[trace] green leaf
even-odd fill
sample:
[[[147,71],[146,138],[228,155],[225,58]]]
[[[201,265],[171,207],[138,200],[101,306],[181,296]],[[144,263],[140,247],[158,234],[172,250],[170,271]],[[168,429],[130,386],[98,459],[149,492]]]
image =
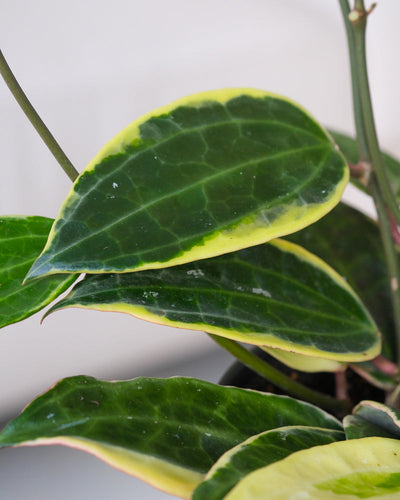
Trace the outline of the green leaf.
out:
[[[374,427],[380,432],[374,435],[383,435],[388,432],[392,438],[400,439],[400,411],[380,403],[373,401],[362,401],[353,409],[353,415],[359,419],[357,422],[360,428],[365,430]],[[354,433],[353,429],[346,430],[346,435]],[[355,421],[350,419],[347,423],[347,428],[350,422],[353,426]],[[365,423],[363,428],[360,421],[362,419]]]
[[[356,140],[346,135],[333,131],[329,131],[329,132],[348,161],[350,163],[357,164],[359,160],[359,154]],[[400,201],[400,162],[390,155],[382,151],[382,157],[391,186],[398,200]],[[354,178],[351,178],[351,182],[359,188],[366,192],[365,186]]]
[[[379,353],[380,343],[376,328],[365,309],[343,279],[319,259],[297,245],[281,240],[275,240],[269,243],[211,259],[169,268],[131,273],[88,276],[76,286],[68,296],[52,308],[50,312],[63,308],[72,307],[124,312],[140,318],[161,324],[204,331],[248,343],[278,348],[303,354],[345,361],[358,361],[374,357]]]
[[[295,370],[312,373],[315,372],[333,372],[342,371],[346,368],[346,364],[339,362],[335,360],[309,356],[295,353],[289,351],[285,351],[281,349],[262,347],[263,350],[283,364]]]
[[[357,415],[348,415],[344,417],[343,422],[345,430],[346,438],[349,440],[354,439],[358,439],[368,437],[377,437],[394,438],[393,434],[387,431],[383,428],[375,424],[364,419]]]
[[[27,284],[22,286],[23,279],[45,244],[53,221],[43,217],[4,217],[0,217],[0,328],[27,318],[44,307],[66,290],[75,280],[76,276],[65,275],[48,277]]]
[[[266,430],[289,425],[303,425],[342,430],[342,426],[336,419],[314,406],[286,397],[234,388],[229,388],[194,379],[179,377],[165,380],[146,378],[120,382],[107,382],[80,376],[63,380],[32,403],[0,433],[0,447],[6,446],[60,444],[81,449],[93,454],[125,472],[135,475],[173,494],[187,498],[209,469],[223,453],[252,436]]]
[[[224,500],[285,500],[290,499],[337,500],[355,498],[376,498],[391,500],[398,497],[400,490],[400,441],[377,437],[343,441],[315,447],[293,453],[282,460],[260,469],[248,475],[226,496]]]
[[[323,429],[312,427],[291,426],[272,430],[252,437],[222,455],[210,470],[207,475],[204,482],[199,485],[193,493],[192,500],[220,500],[242,479],[249,473],[282,459],[294,452],[320,445],[327,444],[345,439],[343,431]]]
[[[367,361],[355,364],[351,364],[351,369],[368,382],[373,385],[387,392],[392,391],[398,384],[398,374],[396,373],[390,375],[382,371],[379,367],[375,365],[375,361]]]
[[[392,314],[387,314],[391,309],[391,294],[389,277],[381,244],[379,230],[376,223],[360,212],[344,204],[340,204],[325,217],[319,221],[305,229],[287,237],[291,241],[318,255],[338,272],[356,292],[364,303],[377,324],[384,340],[383,345],[385,356],[393,360],[395,351],[395,332]]]
[[[226,253],[261,243],[305,227],[324,215],[337,204],[348,180],[348,170],[344,159],[322,128],[303,110],[285,98],[250,89],[226,89],[189,96],[146,115],[131,124],[102,149],[79,177],[62,207],[44,251],[29,273],[30,278],[58,272],[122,272],[171,266]]]

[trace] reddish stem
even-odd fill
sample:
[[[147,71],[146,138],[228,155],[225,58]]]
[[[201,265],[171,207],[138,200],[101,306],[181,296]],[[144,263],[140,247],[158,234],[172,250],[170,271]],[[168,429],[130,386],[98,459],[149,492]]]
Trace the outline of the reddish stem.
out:
[[[335,371],[336,393],[336,398],[341,401],[345,401],[348,400],[348,389],[346,377],[346,372],[344,371],[340,370],[336,372]]]
[[[398,373],[398,369],[397,365],[387,359],[381,355],[380,355],[374,359],[373,358],[372,363],[382,372],[390,376],[394,376]]]
[[[400,246],[400,233],[397,224],[393,215],[390,211],[391,210],[387,209],[387,212],[391,228],[392,234],[393,239],[396,245]]]

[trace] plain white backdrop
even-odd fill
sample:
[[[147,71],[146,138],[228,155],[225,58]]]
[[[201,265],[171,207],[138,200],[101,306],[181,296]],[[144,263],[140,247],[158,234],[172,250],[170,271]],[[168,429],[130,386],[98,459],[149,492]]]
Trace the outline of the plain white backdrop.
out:
[[[78,170],[82,170],[100,147],[129,122],[146,112],[188,94],[223,87],[256,87],[285,95],[303,104],[323,125],[353,134],[350,81],[344,29],[337,0],[134,0],[58,0],[0,0],[0,45],[23,88]],[[0,331],[0,420],[6,418],[61,377],[83,373],[105,378],[122,378],[159,373],[161,368],[212,351],[213,347],[205,335],[149,325],[120,314],[68,310],[57,313],[40,325],[40,315]],[[0,214],[32,214],[54,217],[71,184],[17,106],[5,85],[0,82],[0,145],[1,159]],[[400,72],[398,68],[400,1],[381,0],[370,19],[368,34],[369,65],[376,119],[382,147],[400,157],[399,110]],[[96,482],[79,483],[80,490],[63,489],[57,498],[110,499],[105,486],[108,476],[101,473]],[[135,494],[136,483],[130,478],[115,478],[121,488],[112,498],[167,498],[156,492]],[[4,498],[24,498],[11,490],[14,479],[0,467],[2,491],[9,491]],[[81,475],[90,478],[94,460],[84,458]],[[2,464],[12,455],[6,451],[0,457]],[[27,498],[36,498],[33,485]],[[38,489],[37,498],[51,498],[43,494]]]

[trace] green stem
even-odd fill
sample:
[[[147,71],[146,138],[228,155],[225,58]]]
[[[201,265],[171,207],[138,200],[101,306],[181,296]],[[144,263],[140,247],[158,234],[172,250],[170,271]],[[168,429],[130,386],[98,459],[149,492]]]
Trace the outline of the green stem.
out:
[[[377,211],[382,242],[389,273],[392,296],[393,313],[395,328],[397,333],[396,352],[398,361],[400,361],[400,337],[398,332],[400,332],[400,301],[399,278],[400,274],[399,259],[394,243],[390,221],[388,218],[386,207],[380,193],[378,184],[374,177],[372,177],[370,184],[371,189]]]
[[[223,337],[209,334],[209,336],[218,344],[234,356],[242,363],[265,378],[278,387],[296,397],[322,407],[328,410],[345,411],[349,410],[350,406],[348,401],[341,401],[309,388],[298,382],[292,379],[278,370],[274,368],[257,356],[243,347],[238,343],[232,340]]]
[[[399,225],[400,213],[397,201],[391,189],[381,155],[376,133],[367,73],[365,35],[368,12],[366,11],[363,0],[357,0],[355,4],[355,10],[351,12],[349,6],[348,0],[339,0],[345,24],[348,41],[352,79],[354,113],[360,159],[372,166],[373,174],[370,178],[369,186],[378,212],[382,242],[384,248],[391,284],[392,303],[396,334],[397,361],[400,362],[400,289],[398,285],[400,281],[400,271],[397,259],[395,244],[392,234],[391,223],[391,216]],[[355,14],[350,22],[349,14]]]
[[[348,0],[339,0],[345,22],[346,35],[347,35],[350,60],[351,80],[352,84],[353,102],[355,124],[357,133],[357,139],[358,147],[361,159],[366,157],[368,150],[366,140],[366,136],[360,97],[359,92],[357,65],[356,46],[354,33],[352,24],[349,20],[350,9]]]
[[[0,73],[14,97],[38,133],[57,161],[71,180],[74,181],[79,174],[59,145],[54,137],[44,123],[28,99],[12,72],[3,54],[0,49]]]
[[[357,84],[362,117],[364,126],[363,129],[364,142],[366,143],[366,150],[362,152],[363,156],[360,160],[365,160],[370,163],[376,175],[380,189],[387,205],[394,217],[397,224],[400,224],[400,212],[397,200],[392,190],[383,162],[377,137],[369,85],[366,57],[366,51],[365,38],[367,19],[367,12],[364,7],[362,0],[358,8],[360,13],[359,19],[353,23],[351,23],[354,35],[355,64],[358,77]]]

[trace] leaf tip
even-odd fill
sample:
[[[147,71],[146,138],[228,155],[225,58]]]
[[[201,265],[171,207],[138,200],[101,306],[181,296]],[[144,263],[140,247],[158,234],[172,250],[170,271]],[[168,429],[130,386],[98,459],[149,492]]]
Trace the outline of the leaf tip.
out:
[[[33,264],[29,270],[22,283],[24,285],[47,274],[52,274],[52,269],[47,259],[43,259],[40,256]]]
[[[40,320],[40,324],[42,324],[46,318],[56,311],[58,310],[57,305],[56,303],[55,305],[50,308],[45,312]]]

